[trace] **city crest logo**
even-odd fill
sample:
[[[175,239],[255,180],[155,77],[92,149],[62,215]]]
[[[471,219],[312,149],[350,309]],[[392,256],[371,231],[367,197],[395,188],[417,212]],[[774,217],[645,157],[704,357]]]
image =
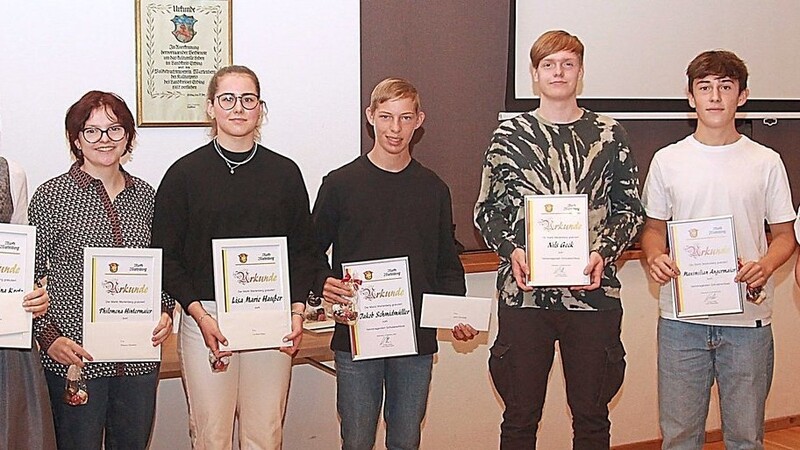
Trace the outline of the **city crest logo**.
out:
[[[364,272],[364,277],[366,281],[372,280],[373,276],[373,272],[368,270]]]
[[[112,273],[116,273],[118,272],[119,264],[115,262],[111,262],[113,263],[109,263],[109,271]]]
[[[238,255],[239,262],[243,264],[248,262],[248,256],[246,253],[242,253]]]
[[[196,34],[196,32],[193,27],[197,21],[194,17],[184,14],[179,16],[176,15],[171,21],[175,27],[171,34],[176,38],[176,40],[184,44],[188,43],[193,39]]]
[[[692,238],[696,238],[698,235],[698,230],[694,228],[690,229],[689,230],[689,236]]]
[[[545,204],[545,210],[548,214],[549,213],[553,212],[554,207],[552,206],[554,205],[547,203],[549,204]]]

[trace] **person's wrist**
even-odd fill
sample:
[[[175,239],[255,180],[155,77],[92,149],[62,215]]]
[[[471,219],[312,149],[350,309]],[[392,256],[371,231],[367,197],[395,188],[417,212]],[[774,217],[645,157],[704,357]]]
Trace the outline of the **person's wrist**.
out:
[[[293,316],[297,316],[301,318],[301,320],[304,320],[304,313],[302,312],[296,311],[292,311],[291,314]]]
[[[205,312],[200,318],[196,320],[198,326],[201,326],[203,322],[204,319],[211,316],[211,314],[207,312]]]

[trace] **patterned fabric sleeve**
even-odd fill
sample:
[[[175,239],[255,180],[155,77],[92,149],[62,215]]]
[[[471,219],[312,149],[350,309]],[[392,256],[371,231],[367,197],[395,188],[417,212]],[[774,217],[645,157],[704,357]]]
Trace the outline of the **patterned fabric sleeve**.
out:
[[[53,228],[49,221],[48,206],[46,199],[47,195],[41,190],[37,190],[30,203],[28,214],[30,224],[36,227],[37,232],[34,275],[36,281],[48,276],[46,255],[50,254],[54,241]],[[34,333],[41,348],[46,351],[55,340],[63,335],[48,311],[43,315],[34,319]]]
[[[513,182],[514,176],[518,171],[507,149],[509,144],[498,128],[493,137],[490,146],[485,155],[482,171],[481,187],[474,211],[475,224],[489,247],[496,251],[501,257],[509,258],[511,254],[518,246],[515,242],[519,230],[515,230],[509,225],[515,222],[515,216],[523,204],[522,194],[515,187]]]
[[[603,257],[605,265],[613,264],[621,255],[635,240],[644,222],[644,209],[640,200],[639,189],[638,169],[629,148],[627,135],[622,126],[618,124],[614,126],[614,134],[617,145],[616,159],[613,168],[613,177],[608,200],[610,205],[608,219],[592,245],[591,250],[596,251]]]

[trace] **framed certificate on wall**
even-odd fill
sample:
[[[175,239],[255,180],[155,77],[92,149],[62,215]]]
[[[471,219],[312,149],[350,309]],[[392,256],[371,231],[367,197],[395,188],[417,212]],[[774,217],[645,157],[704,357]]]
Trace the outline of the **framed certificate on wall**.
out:
[[[210,79],[217,70],[232,63],[232,0],[176,0],[170,1],[136,0],[137,103],[137,125],[142,126],[207,126],[206,109],[206,90]]]

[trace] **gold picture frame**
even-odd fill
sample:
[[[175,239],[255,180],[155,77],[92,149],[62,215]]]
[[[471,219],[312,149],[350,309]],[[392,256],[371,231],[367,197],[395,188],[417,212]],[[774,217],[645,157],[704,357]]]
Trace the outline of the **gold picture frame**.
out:
[[[205,110],[205,94],[208,81],[219,68],[232,64],[232,0],[136,0],[137,124],[143,127],[188,127],[208,125]]]

